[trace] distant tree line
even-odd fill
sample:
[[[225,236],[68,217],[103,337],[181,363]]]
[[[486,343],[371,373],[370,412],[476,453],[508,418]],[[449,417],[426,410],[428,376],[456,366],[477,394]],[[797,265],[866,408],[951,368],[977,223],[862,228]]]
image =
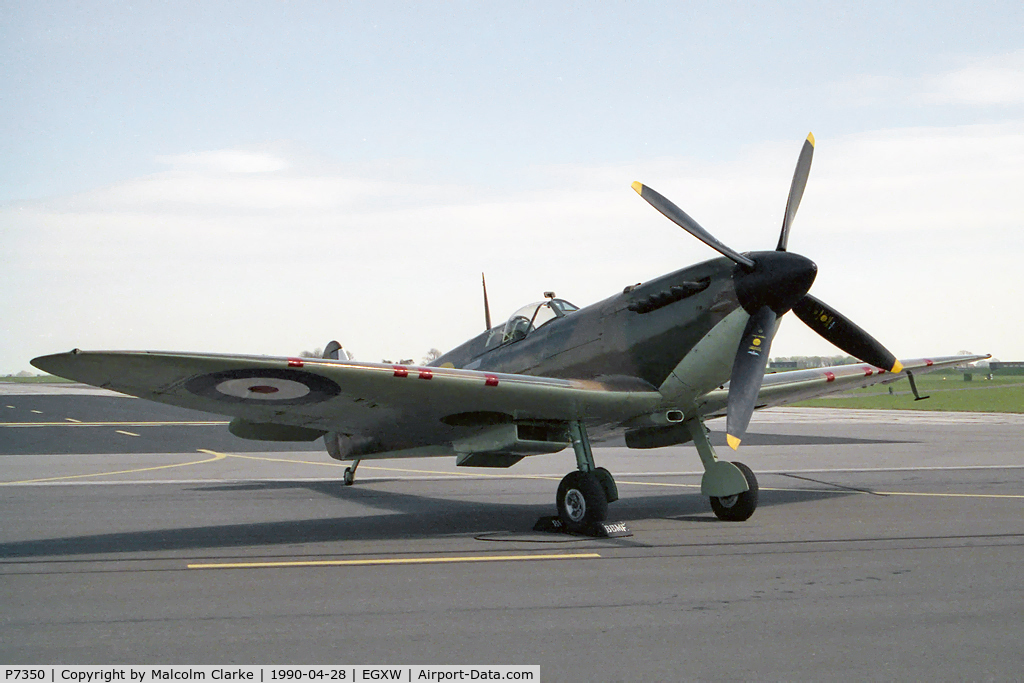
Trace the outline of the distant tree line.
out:
[[[775,357],[771,359],[769,367],[776,369],[799,369],[836,366],[849,364],[858,362],[857,358],[847,355],[837,355],[833,356],[793,356]]]
[[[431,348],[423,358],[423,365],[428,364],[440,357],[442,353],[438,348]],[[322,358],[323,354],[323,349],[318,347],[311,351],[305,350],[300,352],[298,357],[309,358]],[[410,365],[414,364],[415,360],[411,358],[407,359],[400,359],[397,363],[405,365]],[[382,363],[388,364],[395,362],[389,359],[382,359]],[[355,356],[348,351],[348,360],[354,360]]]

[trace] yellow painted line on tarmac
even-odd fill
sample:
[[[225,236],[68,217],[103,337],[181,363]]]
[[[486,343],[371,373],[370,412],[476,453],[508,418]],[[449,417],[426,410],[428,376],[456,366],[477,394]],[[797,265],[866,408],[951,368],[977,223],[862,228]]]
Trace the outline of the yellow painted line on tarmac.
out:
[[[540,475],[518,475],[441,471],[361,465],[358,470],[389,471],[407,473],[466,477],[473,478],[502,478],[535,479],[559,481],[559,477]],[[333,467],[347,467],[345,463],[313,461],[234,454],[229,454],[229,457],[265,461]]]
[[[656,482],[621,481],[616,478],[616,484],[636,485],[641,486],[652,486],[701,489],[701,484],[692,484]],[[799,488],[780,488],[760,487],[759,491],[797,492],[820,493],[847,493],[851,491],[838,489],[834,490]],[[852,491],[857,493],[863,493],[859,491]]]
[[[344,463],[330,462],[319,462],[289,459],[285,458],[277,458],[258,456],[251,456],[232,453],[226,455],[228,457],[255,460],[277,462],[314,465],[333,467],[346,467]]]
[[[616,484],[622,484],[644,486],[676,487],[679,488],[701,488],[700,484],[669,483],[667,482],[645,482],[620,480],[616,479]],[[842,490],[833,491],[829,490],[813,489],[783,488],[758,487],[760,491],[774,491],[797,492],[812,492],[816,493],[825,492],[847,492]]]
[[[837,493],[889,496],[947,497],[958,498],[1024,499],[1024,495],[1008,494],[941,493],[933,492],[905,492],[883,491],[864,491],[849,489],[774,488],[766,487],[758,487],[762,491],[786,492]],[[658,482],[647,482],[616,480],[617,485],[659,486],[663,487],[700,488],[700,484],[689,484]]]
[[[865,493],[867,492],[845,489],[821,489],[799,488],[783,488],[759,487],[759,491],[788,492],[831,493]],[[623,484],[643,486],[677,487],[680,488],[692,488],[701,489],[701,484],[692,484],[656,482],[622,481],[616,479],[616,484]]]
[[[1024,495],[932,493],[888,492],[879,491],[869,492],[841,489],[782,488],[758,487],[763,491],[787,492],[830,493],[857,493],[865,495],[914,496],[983,498],[1024,498]],[[542,475],[519,475],[440,471],[360,465],[360,470],[386,471],[430,475],[455,476],[474,478],[496,478],[533,479],[555,481],[560,481],[561,477]],[[232,454],[227,457],[319,466],[338,467],[346,467],[344,463],[312,461]],[[616,485],[628,485],[699,489],[701,484],[693,484],[662,482],[647,482],[616,479]]]
[[[616,479],[616,484],[620,484],[644,486],[678,487],[679,488],[700,488],[700,484],[686,484],[662,482],[645,482],[621,480]]]
[[[442,471],[411,469],[368,466],[364,469],[370,469],[381,471],[388,471],[421,474],[467,477],[472,478],[504,478],[549,480],[554,481],[560,481],[561,477],[555,477],[543,475],[529,475],[525,474],[519,475],[479,473],[474,472]],[[360,469],[364,468],[361,464]]]
[[[42,414],[42,411],[36,410],[31,410],[32,413],[37,414]]]
[[[82,421],[72,418],[65,418],[66,421],[72,423],[81,424]]]
[[[13,485],[65,480],[116,475],[168,469],[208,463],[224,459],[227,455],[203,449],[198,449],[198,452],[215,456],[207,459],[174,464],[125,470],[87,474],[25,480],[18,481],[0,482],[0,485]]]
[[[875,491],[876,494],[886,496],[904,496],[927,497],[973,498],[1012,499],[1024,499],[1024,495],[1004,494],[979,494],[957,493],[908,492]]]
[[[379,559],[349,560],[295,561],[233,563],[206,563],[188,564],[187,569],[227,569],[250,568],[283,568],[306,567],[404,565],[427,564],[488,562],[558,560],[583,559],[596,559],[602,556],[597,553],[575,553],[573,554],[523,555],[447,557],[421,558]]]
[[[67,422],[22,422],[10,423],[0,422],[0,427],[18,428],[29,427],[99,427],[122,426],[146,427],[165,426],[211,426],[228,425],[229,421],[188,421],[132,422],[103,421],[93,422],[84,422],[66,418]]]
[[[198,448],[198,452],[215,456],[208,459],[175,464],[108,472],[3,482],[0,485],[12,485],[116,475],[160,470],[209,463],[230,457],[253,460],[332,467],[348,467],[342,463],[313,461],[234,454],[226,454]],[[477,478],[506,478],[560,481],[559,477],[543,475],[516,475],[442,471],[370,466],[364,466],[360,469],[396,472]],[[865,495],[933,497],[991,499],[1024,499],[1024,494],[986,494],[882,491],[865,492],[842,489],[835,493],[859,493]],[[628,485],[699,489],[699,484],[660,482],[645,482],[629,480],[616,480],[617,485]],[[787,488],[778,488],[760,487],[764,491],[821,493],[831,491],[827,489]],[[103,423],[107,425],[118,424],[143,424],[147,426],[163,424],[227,424],[223,423]],[[138,437],[136,433],[120,430],[114,430],[124,435]],[[72,426],[65,423],[51,423],[57,425]]]
[[[141,436],[137,433],[132,432],[123,430],[115,430],[115,432],[121,434],[134,437],[138,437]]]

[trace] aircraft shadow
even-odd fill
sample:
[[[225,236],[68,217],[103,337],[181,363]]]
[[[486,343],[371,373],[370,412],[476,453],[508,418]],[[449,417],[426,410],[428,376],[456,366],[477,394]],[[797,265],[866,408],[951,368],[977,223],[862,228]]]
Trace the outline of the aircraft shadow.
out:
[[[201,488],[206,491],[301,488],[379,509],[385,514],[181,527],[109,533],[0,543],[0,558],[9,559],[63,556],[118,555],[175,551],[223,550],[232,548],[289,546],[350,541],[412,540],[506,532],[519,533],[530,531],[539,517],[556,513],[553,504],[526,505],[446,499],[402,493],[362,490],[357,487],[342,490],[335,481],[319,482],[267,482]],[[720,523],[712,514],[705,499],[696,492],[677,495],[629,496],[612,505],[609,516],[610,521],[629,521],[645,519],[672,519],[685,522]],[[811,501],[853,494],[841,491],[762,491],[760,507]]]

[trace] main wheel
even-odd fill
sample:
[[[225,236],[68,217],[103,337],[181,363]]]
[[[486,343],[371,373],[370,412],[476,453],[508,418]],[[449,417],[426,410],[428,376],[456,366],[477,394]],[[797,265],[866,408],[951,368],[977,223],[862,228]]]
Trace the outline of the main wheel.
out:
[[[559,486],[556,500],[559,517],[570,531],[579,531],[593,523],[605,520],[607,516],[608,502],[603,488],[597,476],[592,472],[573,471],[564,477]]]
[[[758,485],[755,475],[745,464],[738,462],[732,462],[742,472],[749,486],[749,490],[735,495],[723,497],[710,497],[711,507],[718,518],[725,521],[744,521],[750,518],[756,509],[758,502]]]
[[[354,476],[355,472],[353,471],[352,467],[346,467],[343,476],[343,482],[345,486],[352,486],[354,482]]]

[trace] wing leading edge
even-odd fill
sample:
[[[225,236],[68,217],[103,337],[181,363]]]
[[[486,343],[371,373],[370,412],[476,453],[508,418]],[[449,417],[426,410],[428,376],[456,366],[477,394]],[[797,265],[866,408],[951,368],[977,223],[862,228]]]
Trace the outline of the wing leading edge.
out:
[[[376,457],[452,454],[452,444],[470,443],[481,428],[509,422],[548,424],[585,420],[606,437],[626,430],[626,426],[666,408],[663,395],[639,379],[618,377],[587,381],[445,368],[394,365],[322,359],[184,353],[77,351],[34,358],[32,365],[51,374],[149,400],[238,418],[254,426],[283,425],[300,428],[316,437],[318,432],[336,432],[373,440]],[[865,363],[768,374],[757,397],[757,409],[771,407],[900,379],[905,373],[890,373]],[[728,384],[700,396],[686,415],[707,419],[727,414]],[[988,357],[971,355],[903,360],[902,365],[916,375]]]
[[[563,422],[585,419],[596,424],[617,424],[655,409],[663,398],[655,388],[638,379],[620,377],[588,381],[529,376],[458,369],[394,365],[323,359],[152,352],[76,351],[34,358],[32,365],[51,374],[141,398],[192,409],[232,416],[256,424],[273,424],[377,438],[382,452],[450,442],[481,425],[505,420]]]

